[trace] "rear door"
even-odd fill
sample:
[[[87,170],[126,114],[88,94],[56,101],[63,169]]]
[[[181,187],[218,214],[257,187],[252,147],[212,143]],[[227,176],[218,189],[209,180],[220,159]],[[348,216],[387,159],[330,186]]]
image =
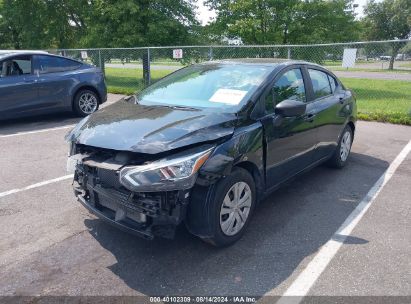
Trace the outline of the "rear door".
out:
[[[33,72],[32,56],[28,55],[17,55],[0,61],[0,118],[6,118],[15,114],[31,112],[38,107],[38,90],[37,86],[38,78]]]
[[[78,62],[70,59],[55,56],[45,55],[35,55],[35,69],[39,76],[39,98],[50,108],[61,108],[70,106],[72,97],[70,94],[70,88],[75,85],[75,77],[73,77],[74,70],[78,69],[82,64]]]
[[[266,145],[266,178],[267,188],[270,188],[291,177],[311,164],[313,160],[312,155],[317,143],[317,138],[313,120],[309,114],[312,110],[312,104],[308,103],[307,95],[306,77],[303,71],[303,66],[291,66],[279,74],[263,96],[266,114],[262,120]],[[273,112],[276,105],[286,99],[294,99],[307,103],[306,113],[298,117],[281,117]]]
[[[316,117],[314,124],[318,131],[318,144],[314,159],[317,160],[329,156],[335,150],[340,133],[341,133],[348,115],[344,108],[347,99],[344,88],[342,86],[330,73],[318,67],[313,66],[311,67],[307,67],[307,70],[310,80],[313,104]]]

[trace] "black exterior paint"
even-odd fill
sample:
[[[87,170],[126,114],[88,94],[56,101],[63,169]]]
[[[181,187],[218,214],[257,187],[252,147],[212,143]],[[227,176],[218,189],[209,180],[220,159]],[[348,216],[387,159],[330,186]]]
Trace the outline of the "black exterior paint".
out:
[[[196,184],[190,191],[190,201],[185,203],[179,213],[181,217],[175,224],[185,219],[191,233],[204,237],[208,236],[209,228],[204,225],[200,227],[196,225],[196,220],[208,212],[208,207],[213,197],[214,184],[229,174],[234,166],[240,166],[248,170],[255,179],[258,191],[258,198],[262,198],[290,178],[328,159],[335,150],[341,133],[348,123],[355,130],[356,114],[356,104],[352,91],[346,90],[339,80],[334,94],[315,100],[307,68],[325,71],[336,79],[335,75],[319,66],[301,62],[287,62],[279,64],[273,64],[271,73],[245,106],[237,114],[223,113],[214,113],[197,109],[177,109],[166,107],[136,105],[132,96],[91,115],[80,123],[67,137],[76,144],[119,151],[128,151],[141,155],[149,155],[152,160],[193,147],[201,147],[205,144],[211,144],[215,146],[213,153],[199,171]],[[275,81],[286,71],[296,67],[302,70],[306,91],[307,102],[305,114],[295,117],[283,117],[275,113],[266,113],[264,104],[265,98]],[[145,228],[144,233],[152,233],[151,228]]]
[[[237,121],[237,115],[228,113],[215,113],[199,110],[175,109],[164,106],[145,106],[132,103],[123,99],[116,103],[100,110],[83,121],[81,126],[71,135],[71,139],[81,144],[109,149],[142,153],[155,154],[169,151],[190,145],[212,141],[232,135]]]

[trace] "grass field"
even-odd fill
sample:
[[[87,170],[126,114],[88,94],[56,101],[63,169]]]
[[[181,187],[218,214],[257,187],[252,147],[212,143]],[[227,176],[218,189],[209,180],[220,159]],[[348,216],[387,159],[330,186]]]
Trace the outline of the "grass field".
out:
[[[342,60],[325,60],[322,64],[322,65],[327,66],[342,66]],[[357,60],[356,59],[356,64],[372,64],[376,61]]]
[[[404,64],[400,64],[400,67],[411,68],[411,63],[402,63]]]
[[[411,70],[396,68],[392,70],[387,69],[373,68],[344,68],[340,66],[329,66],[328,69],[332,71],[341,71],[360,72],[370,72],[389,73],[411,73]]]
[[[105,71],[107,85],[109,93],[116,93],[129,95],[141,90],[144,86],[143,77],[143,69],[138,69],[106,68]],[[172,72],[168,70],[155,70],[151,71],[151,81],[155,81],[163,77]]]
[[[358,107],[358,115],[360,119],[411,125],[411,82],[404,81],[390,80],[360,79],[346,78],[341,79],[346,86],[354,91],[357,97]],[[111,93],[132,94],[137,91],[141,90],[144,86],[143,79],[143,74],[141,69],[130,69],[106,68],[106,79],[108,87],[108,91]],[[153,70],[151,74],[152,80],[155,81],[172,72],[165,70]]]
[[[153,65],[158,65],[177,66],[184,66],[182,63],[176,60],[167,60],[163,59],[158,61],[154,60],[150,62],[152,66]],[[122,61],[118,59],[113,59],[108,62],[105,63],[118,64],[142,64],[142,61],[140,60],[132,60],[125,62],[127,61]],[[88,62],[91,63],[91,62],[92,61]]]
[[[393,123],[411,125],[411,82],[404,81],[390,80],[363,79],[345,78],[341,78],[341,80],[345,86],[353,90],[357,96],[358,112],[358,118],[364,120],[368,120]]]

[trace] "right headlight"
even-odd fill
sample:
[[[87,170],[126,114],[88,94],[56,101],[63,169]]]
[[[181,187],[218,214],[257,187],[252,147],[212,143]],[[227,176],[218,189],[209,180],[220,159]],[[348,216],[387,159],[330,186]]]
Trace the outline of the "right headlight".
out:
[[[146,192],[163,191],[182,190],[191,188],[194,185],[198,171],[208,158],[213,150],[213,147],[204,151],[196,152],[186,155],[178,155],[153,162],[148,164],[137,166],[127,166],[120,170],[120,182],[128,189],[135,192]]]

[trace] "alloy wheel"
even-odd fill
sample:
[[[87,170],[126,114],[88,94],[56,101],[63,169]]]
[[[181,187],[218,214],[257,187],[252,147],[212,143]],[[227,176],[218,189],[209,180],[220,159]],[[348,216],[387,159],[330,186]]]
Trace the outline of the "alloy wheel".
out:
[[[343,162],[345,162],[350,152],[351,146],[351,133],[348,131],[346,131],[343,136],[341,141],[340,148],[340,157]]]
[[[86,114],[91,114],[97,110],[98,104],[97,97],[90,93],[84,93],[80,96],[79,101],[79,107],[82,112]]]
[[[224,198],[223,202],[221,206],[220,215],[220,226],[223,233],[228,236],[232,236],[240,232],[244,226],[250,213],[250,210],[252,202],[252,193],[250,188],[248,184],[244,182],[237,182],[229,189]]]

